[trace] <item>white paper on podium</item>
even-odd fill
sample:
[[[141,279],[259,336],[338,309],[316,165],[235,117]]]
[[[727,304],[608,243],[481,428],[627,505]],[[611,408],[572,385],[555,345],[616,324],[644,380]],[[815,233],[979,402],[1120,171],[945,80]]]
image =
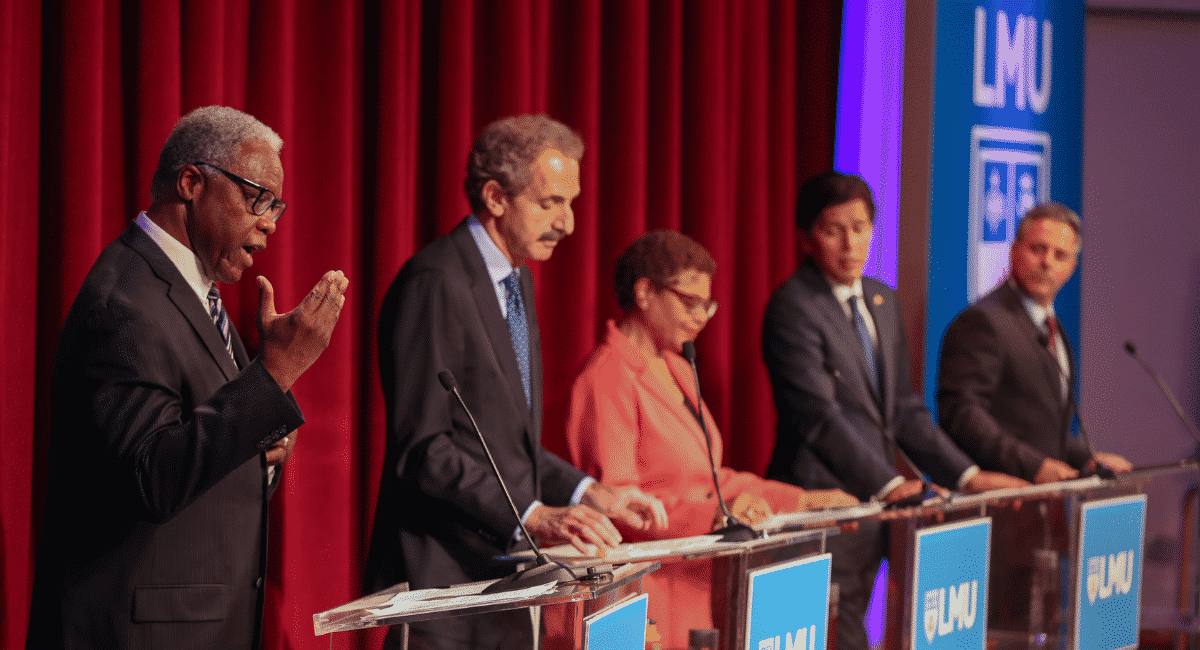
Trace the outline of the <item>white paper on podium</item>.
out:
[[[719,535],[701,535],[690,537],[627,543],[623,543],[601,555],[594,545],[587,545],[588,553],[581,552],[573,546],[568,544],[542,549],[543,554],[560,561],[599,559],[612,564],[622,564],[649,559],[677,555],[710,547],[719,543]],[[525,553],[532,558],[532,552]]]
[[[879,514],[883,509],[883,504],[872,502],[864,502],[854,506],[776,514],[766,518],[754,525],[756,530],[778,530],[801,527],[806,525],[855,519]]]
[[[380,608],[368,609],[368,614],[362,618],[366,621],[394,616],[450,608],[458,606],[475,606],[517,601],[533,597],[550,591],[556,587],[557,583],[553,582],[533,586],[526,589],[490,594],[480,593],[492,583],[484,582],[461,585],[440,589],[428,589],[398,593]]]

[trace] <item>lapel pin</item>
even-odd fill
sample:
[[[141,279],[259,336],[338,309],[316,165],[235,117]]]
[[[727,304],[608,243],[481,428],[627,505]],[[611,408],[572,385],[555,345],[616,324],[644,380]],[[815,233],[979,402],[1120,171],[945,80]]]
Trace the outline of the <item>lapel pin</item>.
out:
[[[873,297],[873,302],[876,307],[883,305],[883,297],[879,294],[875,294]]]

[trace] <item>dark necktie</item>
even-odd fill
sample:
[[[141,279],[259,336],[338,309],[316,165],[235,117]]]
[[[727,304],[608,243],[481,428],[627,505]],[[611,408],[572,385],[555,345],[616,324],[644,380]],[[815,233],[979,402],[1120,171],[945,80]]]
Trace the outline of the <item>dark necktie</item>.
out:
[[[1056,359],[1057,361],[1057,341],[1058,325],[1057,321],[1053,315],[1048,315],[1045,321],[1045,325],[1048,331],[1047,348]]]
[[[527,407],[531,407],[529,340],[527,321],[521,294],[519,270],[515,270],[503,280],[506,290],[506,317],[514,350],[520,371]]]
[[[207,294],[210,316],[221,334],[227,351],[232,359],[233,357],[231,341],[231,333],[227,314],[220,297],[219,290],[214,282]]]
[[[872,386],[878,390],[879,378],[876,361],[874,345],[864,319],[858,307],[858,297],[853,295],[849,297],[852,323],[862,346],[863,352]]]

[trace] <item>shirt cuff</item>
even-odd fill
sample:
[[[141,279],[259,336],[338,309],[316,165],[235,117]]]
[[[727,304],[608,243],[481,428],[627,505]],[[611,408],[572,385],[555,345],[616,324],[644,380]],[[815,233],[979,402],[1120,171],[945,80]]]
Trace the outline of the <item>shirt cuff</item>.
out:
[[[587,489],[591,484],[596,482],[596,479],[586,475],[579,483],[572,494],[570,501],[570,505],[575,506],[580,504]]]
[[[957,491],[962,492],[966,484],[976,476],[981,471],[978,465],[973,465],[967,468],[960,476],[957,483]]]
[[[874,495],[873,499],[877,501],[883,501],[887,494],[888,494],[897,487],[905,482],[904,476],[897,475],[887,483]]]
[[[533,510],[544,504],[538,500],[534,500],[526,509],[522,514],[520,520],[522,524],[526,523]],[[520,526],[517,526],[514,531],[513,538],[517,543],[524,539]]]

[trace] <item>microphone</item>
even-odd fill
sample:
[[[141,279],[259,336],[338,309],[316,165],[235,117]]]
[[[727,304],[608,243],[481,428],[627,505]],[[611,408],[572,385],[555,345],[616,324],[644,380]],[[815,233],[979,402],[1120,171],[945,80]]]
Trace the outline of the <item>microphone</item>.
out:
[[[760,534],[738,520],[728,509],[722,495],[713,457],[711,437],[706,425],[703,415],[703,408],[698,373],[695,360],[696,354],[694,342],[686,340],[682,347],[682,355],[690,364],[695,381],[697,399],[696,416],[705,437],[712,476],[720,508],[729,525],[714,532],[721,535],[720,541],[740,542],[759,538]]]
[[[1180,419],[1196,442],[1200,446],[1200,434],[1197,430],[1196,426],[1187,416],[1175,397],[1160,375],[1139,355],[1133,342],[1126,340],[1124,347],[1127,353],[1139,362],[1148,374],[1154,379],[1161,391],[1167,399]]]
[[[925,477],[925,473],[920,470],[903,449],[899,445],[889,431],[883,430],[883,434],[891,443],[901,459],[914,475],[921,478],[923,486],[920,492],[888,504],[884,508],[891,509],[899,509],[914,506],[919,506],[923,504],[927,494],[931,491],[932,484]],[[832,363],[827,360],[823,363],[824,369],[849,392],[854,392],[853,388]]]
[[[482,593],[497,593],[517,590],[552,582],[567,582],[577,580],[578,576],[563,564],[551,560],[544,555],[522,521],[520,514],[502,477],[483,435],[459,391],[454,377],[450,370],[444,369],[438,373],[438,378],[443,387],[455,397],[464,410],[480,442],[495,475],[516,519],[521,532],[529,542],[536,556],[533,566],[515,572],[484,589]]]
[[[1051,356],[1054,366],[1058,371],[1060,377],[1066,380],[1068,405],[1073,411],[1079,424],[1080,434],[1086,449],[1092,458],[1096,459],[1094,469],[1090,471],[1081,471],[1079,477],[1086,478],[1093,475],[1105,479],[1115,479],[1116,475],[1112,469],[1100,463],[1096,456],[1096,451],[1091,442],[1082,418],[1075,395],[1074,387],[1063,369],[1056,356],[1050,353],[1049,346],[1049,338],[1047,334],[1039,332],[1038,342],[1042,348]],[[1068,431],[1064,428],[1060,442],[1060,448],[1065,455]]]

